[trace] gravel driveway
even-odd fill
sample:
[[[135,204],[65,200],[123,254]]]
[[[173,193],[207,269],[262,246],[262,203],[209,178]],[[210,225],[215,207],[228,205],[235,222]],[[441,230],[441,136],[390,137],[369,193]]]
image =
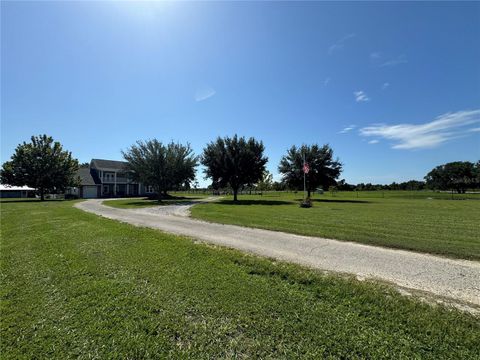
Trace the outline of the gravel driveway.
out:
[[[85,211],[134,225],[153,228],[180,235],[188,236],[206,242],[237,249],[247,252],[329,271],[352,274],[362,279],[375,279],[392,283],[407,292],[413,290],[431,299],[432,294],[435,299],[462,307],[472,312],[478,312],[480,308],[480,262],[449,259],[430,255],[315,237],[310,237],[238,226],[217,224],[194,220],[188,217],[189,209],[194,203],[137,209],[118,209],[102,205],[102,199],[91,199],[76,204],[75,206]]]

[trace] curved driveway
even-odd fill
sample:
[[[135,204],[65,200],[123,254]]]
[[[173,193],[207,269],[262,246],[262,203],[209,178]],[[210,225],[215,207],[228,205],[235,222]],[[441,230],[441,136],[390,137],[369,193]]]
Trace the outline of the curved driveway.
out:
[[[175,205],[138,209],[118,209],[102,205],[102,199],[92,199],[75,204],[77,208],[112,219],[138,226],[148,227],[194,238],[210,243],[233,248],[259,255],[278,259],[328,271],[353,274],[360,278],[372,278],[392,283],[404,289],[409,289],[422,292],[461,306],[465,305],[468,310],[478,312],[480,305],[480,262],[450,259],[424,254],[315,237],[310,237],[231,225],[225,225],[195,220],[187,217],[189,208],[193,204]]]

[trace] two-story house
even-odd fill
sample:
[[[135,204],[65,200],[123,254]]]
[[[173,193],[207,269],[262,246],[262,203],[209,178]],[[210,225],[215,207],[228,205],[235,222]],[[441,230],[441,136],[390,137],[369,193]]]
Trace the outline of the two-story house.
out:
[[[67,194],[75,195],[81,198],[95,198],[118,197],[141,196],[148,195],[154,191],[150,186],[146,186],[138,182],[133,181],[132,172],[127,169],[127,163],[122,161],[98,159],[92,159],[88,168],[84,167],[79,169],[78,173],[81,182],[80,187],[67,190]]]

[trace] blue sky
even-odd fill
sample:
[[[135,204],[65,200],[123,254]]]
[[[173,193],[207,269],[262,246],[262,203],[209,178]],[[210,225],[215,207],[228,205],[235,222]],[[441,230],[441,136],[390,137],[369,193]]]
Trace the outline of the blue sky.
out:
[[[356,3],[270,2],[266,3],[66,2],[1,2],[1,162],[8,160],[17,144],[36,134],[49,133],[83,162],[95,157],[121,160],[121,150],[141,139],[157,138],[162,141],[190,142],[196,153],[200,154],[205,144],[219,136],[238,134],[256,137],[264,142],[270,170],[278,180],[277,165],[282,155],[292,144],[329,143],[344,165],[343,177],[349,182],[387,183],[421,178],[434,166],[454,160],[479,160],[480,153],[480,3],[394,3],[388,2]]]

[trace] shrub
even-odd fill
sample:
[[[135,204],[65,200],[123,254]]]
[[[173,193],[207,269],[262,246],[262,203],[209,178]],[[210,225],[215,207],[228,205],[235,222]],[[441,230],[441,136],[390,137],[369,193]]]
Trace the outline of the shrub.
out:
[[[302,200],[301,204],[300,202],[300,207],[304,208],[308,208],[312,207],[312,201],[310,197],[305,198],[307,199]]]

